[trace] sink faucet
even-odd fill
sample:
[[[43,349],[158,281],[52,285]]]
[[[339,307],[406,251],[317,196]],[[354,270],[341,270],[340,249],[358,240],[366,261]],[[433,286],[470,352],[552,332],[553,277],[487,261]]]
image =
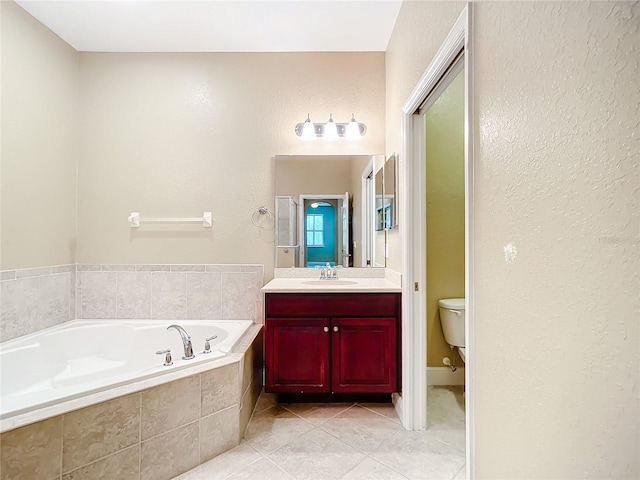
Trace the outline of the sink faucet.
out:
[[[195,358],[193,351],[191,339],[183,327],[178,325],[174,324],[167,327],[167,331],[173,328],[177,330],[181,337],[183,343],[184,349],[184,355],[182,358],[183,360],[187,360]]]
[[[337,270],[336,268],[331,266],[329,262],[328,263],[327,261],[326,266],[322,267],[320,276],[320,280],[337,280],[338,278]]]

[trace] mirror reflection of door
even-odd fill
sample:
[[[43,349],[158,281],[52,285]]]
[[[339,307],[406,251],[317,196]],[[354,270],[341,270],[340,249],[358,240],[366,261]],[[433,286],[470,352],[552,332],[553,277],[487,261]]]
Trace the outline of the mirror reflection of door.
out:
[[[304,239],[305,239],[306,267],[322,266],[328,263],[332,266],[336,265],[337,261],[336,220],[337,222],[335,200],[321,201],[315,200],[305,200]]]
[[[350,198],[348,192],[341,196],[335,195],[302,195],[299,202],[302,206],[301,237],[303,239],[302,264],[307,267],[323,266],[327,264],[331,265],[354,266],[350,262],[352,255],[350,240],[351,219],[350,212]]]

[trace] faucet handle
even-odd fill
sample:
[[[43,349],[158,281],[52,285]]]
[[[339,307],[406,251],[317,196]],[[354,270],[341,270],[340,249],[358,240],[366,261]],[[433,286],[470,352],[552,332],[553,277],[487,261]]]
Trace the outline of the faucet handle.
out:
[[[165,361],[164,366],[169,366],[173,364],[171,352],[171,349],[163,349],[165,350],[160,350],[155,353],[158,354],[165,354]]]
[[[205,341],[204,349],[202,353],[206,354],[211,352],[210,340],[216,339],[217,337],[217,335],[213,335],[213,336],[206,338]]]

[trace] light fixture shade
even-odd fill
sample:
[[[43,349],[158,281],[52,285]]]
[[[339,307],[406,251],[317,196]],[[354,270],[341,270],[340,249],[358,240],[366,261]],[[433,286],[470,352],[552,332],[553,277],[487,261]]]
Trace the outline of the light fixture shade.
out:
[[[352,114],[352,118],[346,127],[346,131],[345,136],[350,139],[360,139],[361,137],[360,126],[356,120],[354,114]]]
[[[332,116],[330,113],[330,118],[325,125],[324,130],[324,138],[331,140],[338,139],[338,133],[337,126],[333,119],[332,120]]]
[[[305,140],[309,140],[317,138],[316,137],[315,128],[313,123],[311,121],[309,115],[308,116],[308,117],[303,124],[301,138]]]

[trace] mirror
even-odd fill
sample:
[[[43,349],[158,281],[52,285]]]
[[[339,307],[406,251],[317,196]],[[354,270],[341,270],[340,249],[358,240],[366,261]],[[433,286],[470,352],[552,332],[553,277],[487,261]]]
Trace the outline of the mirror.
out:
[[[396,195],[396,160],[395,154],[390,156],[375,174],[375,199],[376,221],[376,231],[391,230],[397,225],[396,220],[396,208],[397,204]]]
[[[376,218],[375,227],[376,231],[381,231],[385,230],[385,216],[384,193],[384,165],[375,173],[375,210]]]
[[[384,258],[375,259],[379,240],[375,232],[375,195],[373,167],[385,163],[382,155],[275,155],[275,214],[276,218],[275,239],[275,264],[276,268],[301,267],[312,267],[328,263],[349,267],[384,266]]]
[[[384,226],[384,230],[391,230],[397,226],[396,217],[397,202],[396,195],[396,177],[396,156],[394,154],[388,157],[384,165],[384,182],[383,195],[384,213],[385,211]]]

